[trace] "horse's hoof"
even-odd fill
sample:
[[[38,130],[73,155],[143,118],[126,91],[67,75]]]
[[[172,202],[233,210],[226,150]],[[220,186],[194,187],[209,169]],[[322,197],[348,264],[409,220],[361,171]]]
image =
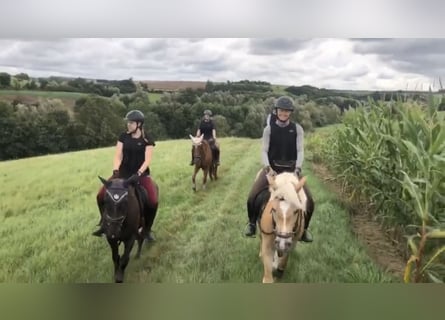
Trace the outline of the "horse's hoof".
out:
[[[280,269],[276,269],[274,270],[273,271],[273,276],[279,279],[281,279],[283,276],[284,272],[285,271]]]
[[[265,277],[263,277],[262,282],[263,283],[273,283],[274,282],[273,279],[269,279]]]
[[[124,277],[122,272],[117,271],[117,273],[115,275],[115,282],[118,283],[123,283],[123,279]]]

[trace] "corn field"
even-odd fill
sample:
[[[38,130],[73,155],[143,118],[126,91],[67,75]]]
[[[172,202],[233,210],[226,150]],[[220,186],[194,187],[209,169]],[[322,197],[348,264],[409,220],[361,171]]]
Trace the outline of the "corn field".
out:
[[[404,282],[445,282],[445,129],[444,112],[439,112],[436,104],[432,100],[427,107],[411,102],[393,101],[389,102],[376,102],[370,101],[367,105],[344,113],[343,124],[325,139],[319,139],[320,144],[313,156],[328,166],[342,182],[344,188],[355,202],[365,201],[372,207],[374,212],[387,227],[395,227],[401,230],[406,239],[409,253],[404,275]]]

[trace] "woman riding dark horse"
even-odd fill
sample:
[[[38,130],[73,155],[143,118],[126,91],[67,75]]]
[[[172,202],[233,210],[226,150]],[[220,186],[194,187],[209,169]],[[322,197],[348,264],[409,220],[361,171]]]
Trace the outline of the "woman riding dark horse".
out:
[[[196,137],[198,137],[202,134],[204,135],[204,139],[208,142],[211,148],[215,163],[218,167],[220,164],[220,154],[219,145],[216,139],[216,131],[215,126],[211,118],[212,114],[211,110],[205,110],[204,115],[196,134]],[[193,149],[192,151],[192,159],[189,165],[194,165],[193,156]]]
[[[128,112],[125,118],[127,122],[127,131],[122,133],[119,137],[117,142],[113,164],[113,173],[111,178],[120,178],[127,179],[137,174],[139,184],[146,190],[148,198],[148,203],[144,212],[145,228],[146,233],[144,238],[148,241],[154,240],[151,230],[156,214],[158,203],[158,192],[157,187],[150,176],[150,170],[149,166],[151,162],[153,150],[155,143],[153,139],[144,131],[143,126],[145,118],[143,113],[138,110],[133,110]],[[96,236],[101,236],[104,232],[103,218],[105,187],[103,186],[99,191],[97,195],[97,204],[101,215],[100,228],[92,234]]]
[[[302,127],[298,124],[291,121],[290,116],[294,109],[294,104],[291,98],[286,96],[282,96],[275,101],[275,111],[268,120],[268,122],[263,132],[262,160],[265,167],[259,173],[253,185],[248,197],[247,206],[249,221],[245,235],[251,237],[255,235],[256,231],[256,224],[261,210],[261,206],[266,202],[270,196],[266,174],[272,169],[275,173],[288,172],[294,172],[297,176],[301,176],[301,168],[303,163],[304,153],[304,132]],[[312,236],[308,230],[309,223],[314,209],[314,201],[306,185],[303,188],[308,199],[307,207],[307,216],[305,220],[305,226],[303,235],[301,240],[305,242],[313,242]]]
[[[141,215],[144,205],[138,198],[136,194],[137,185],[139,178],[136,174],[127,179],[116,179],[106,180],[99,176],[99,178],[103,184],[106,190],[104,198],[104,210],[103,214],[106,227],[104,232],[112,252],[112,258],[114,266],[114,278],[116,283],[123,283],[125,270],[130,260],[130,254],[134,245],[135,241],[137,241],[138,246],[135,258],[139,258],[141,253],[142,244],[144,240],[145,222],[145,218]],[[124,246],[124,251],[122,255],[119,254],[119,247],[122,242]]]

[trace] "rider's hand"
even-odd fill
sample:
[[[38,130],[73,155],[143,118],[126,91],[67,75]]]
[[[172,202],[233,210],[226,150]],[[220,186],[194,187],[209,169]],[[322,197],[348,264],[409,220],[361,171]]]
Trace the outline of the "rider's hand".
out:
[[[119,178],[119,170],[113,170],[112,177],[110,178],[114,179]]]
[[[278,174],[269,166],[265,166],[264,169],[267,175],[274,176]]]

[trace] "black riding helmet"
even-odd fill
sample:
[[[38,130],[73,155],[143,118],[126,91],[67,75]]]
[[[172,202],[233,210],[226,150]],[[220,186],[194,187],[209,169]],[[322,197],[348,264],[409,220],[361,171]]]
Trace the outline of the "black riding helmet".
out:
[[[139,110],[132,110],[128,112],[125,117],[124,120],[128,121],[132,121],[141,123],[141,126],[144,122],[145,118],[143,113]]]
[[[285,110],[294,111],[294,105],[293,101],[290,97],[286,96],[280,96],[275,102],[275,109],[281,109]]]
[[[205,110],[204,110],[203,114],[206,115],[212,116],[212,114],[211,110],[207,110],[209,109]]]

